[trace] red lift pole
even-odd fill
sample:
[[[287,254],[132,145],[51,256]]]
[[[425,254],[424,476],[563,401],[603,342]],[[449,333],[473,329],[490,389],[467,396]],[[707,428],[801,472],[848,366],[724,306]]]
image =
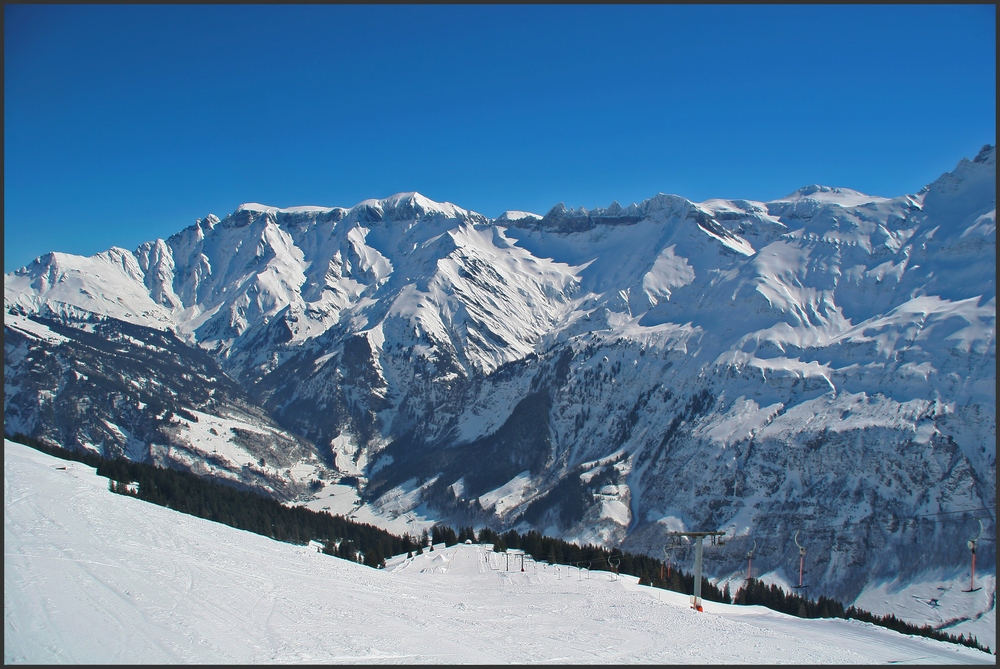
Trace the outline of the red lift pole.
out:
[[[805,587],[802,582],[803,580],[804,563],[805,547],[798,543],[797,538],[799,531],[797,530],[795,534],[794,540],[796,545],[799,549],[800,559],[800,567],[799,584],[792,587],[800,589]]]
[[[669,578],[670,576],[671,562],[671,557],[670,552],[674,547],[672,543],[668,549],[668,546],[663,546],[662,550],[665,557],[666,563],[666,577]],[[661,564],[661,580],[664,580],[663,575],[663,567]]]
[[[977,542],[981,537],[983,533],[983,526],[981,520],[977,519],[980,526],[980,530],[978,535],[967,542],[967,544],[971,552],[971,573],[970,588],[963,592],[974,592],[980,590],[981,588],[976,588],[974,582],[976,555],[976,546]]]

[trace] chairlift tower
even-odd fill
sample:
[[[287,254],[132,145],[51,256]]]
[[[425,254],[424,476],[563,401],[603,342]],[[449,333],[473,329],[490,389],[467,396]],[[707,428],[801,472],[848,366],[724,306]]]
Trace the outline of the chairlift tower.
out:
[[[979,534],[968,541],[967,544],[971,552],[971,573],[970,588],[962,591],[967,592],[975,592],[982,589],[975,587],[975,573],[976,551],[977,542],[982,536],[984,529],[983,524],[981,519],[977,519],[979,523]]]
[[[753,547],[748,551],[747,556],[748,561],[747,580],[749,581],[752,577],[752,559],[754,551],[757,545],[754,539]]]
[[[674,551],[675,546],[672,545],[668,546],[664,546],[662,549],[666,563],[666,578],[670,578],[671,558],[670,551]],[[660,581],[664,580],[664,569],[663,564],[661,564]]]
[[[804,556],[806,551],[805,547],[798,543],[797,538],[800,530],[796,530],[794,541],[799,550],[800,561],[799,582],[797,586],[791,586],[796,589],[801,589],[809,586],[803,585],[804,561]]]
[[[692,601],[692,608],[700,612],[703,611],[701,595],[702,565],[703,541],[706,536],[712,537],[714,543],[716,537],[723,536],[727,533],[723,531],[706,531],[702,532],[669,532],[668,535],[675,536],[685,536],[695,539],[695,568],[694,583]]]

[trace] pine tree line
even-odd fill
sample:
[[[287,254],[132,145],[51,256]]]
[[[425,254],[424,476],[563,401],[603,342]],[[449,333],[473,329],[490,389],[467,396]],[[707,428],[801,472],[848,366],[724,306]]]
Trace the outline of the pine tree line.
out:
[[[733,604],[750,605],[759,605],[802,618],[835,618],[853,619],[874,624],[906,634],[918,635],[963,645],[989,653],[993,651],[989,647],[980,645],[975,636],[955,635],[934,629],[931,625],[918,626],[899,619],[891,613],[881,616],[851,606],[845,610],[843,604],[835,600],[822,596],[814,601],[793,593],[787,593],[775,584],[767,585],[757,579],[749,579],[737,592],[733,600]]]

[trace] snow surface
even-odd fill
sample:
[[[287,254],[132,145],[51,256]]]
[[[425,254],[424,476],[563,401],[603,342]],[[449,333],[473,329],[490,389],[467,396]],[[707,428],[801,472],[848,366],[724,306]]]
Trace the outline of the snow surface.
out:
[[[36,337],[50,343],[57,344],[69,341],[66,337],[57,333],[41,323],[31,320],[24,316],[6,314],[4,321],[4,325],[12,328],[26,334]]]
[[[496,223],[504,223],[526,219],[540,220],[544,217],[534,213],[516,210],[509,210],[504,212],[493,221]]]
[[[874,202],[882,202],[889,198],[868,195],[848,188],[836,188],[818,185],[811,185],[799,189],[785,197],[775,201],[788,201],[793,202],[808,199],[820,202],[837,204],[846,207],[851,207]]]
[[[237,207],[236,211],[268,212],[287,213],[304,213],[325,212],[334,211],[332,207],[313,206],[307,205],[282,208],[256,203],[243,203]]]
[[[113,493],[91,467],[53,457],[4,440],[4,662],[8,663],[423,663],[544,663],[995,664],[995,656],[956,645],[898,633],[856,621],[799,619],[758,607],[741,607],[705,602],[703,614],[691,609],[686,595],[637,585],[636,578],[532,562],[513,555],[508,558],[479,545],[435,546],[433,552],[388,560],[386,570],[376,570],[320,553],[317,547],[286,544]]]
[[[276,441],[280,437],[290,440],[289,434],[257,422],[246,416],[221,417],[191,409],[189,413],[197,419],[192,421],[182,416],[174,416],[181,437],[187,448],[177,448],[170,446],[156,446],[166,450],[169,461],[178,462],[194,469],[200,461],[206,463],[212,476],[239,481],[238,473],[244,467],[275,477],[281,477],[283,471],[288,479],[300,482],[312,480],[319,476],[318,460],[314,457],[299,461],[290,468],[278,466],[274,458],[263,464],[258,463],[259,454],[253,453],[233,438],[234,431],[239,430],[253,434],[265,441]]]

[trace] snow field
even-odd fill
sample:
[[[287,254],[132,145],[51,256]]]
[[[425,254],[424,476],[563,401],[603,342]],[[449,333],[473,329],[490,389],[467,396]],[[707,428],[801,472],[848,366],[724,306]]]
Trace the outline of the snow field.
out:
[[[512,572],[498,571],[500,556],[479,545],[435,546],[435,550],[410,559],[398,555],[379,571],[316,552],[318,547],[286,544],[108,492],[107,481],[80,463],[60,460],[6,440],[4,444],[4,663],[662,663],[928,663],[995,664],[994,657],[964,647],[896,633],[854,621],[802,620],[763,609],[705,603],[705,613],[691,611],[685,595],[638,586],[634,578],[534,563],[510,556]]]

